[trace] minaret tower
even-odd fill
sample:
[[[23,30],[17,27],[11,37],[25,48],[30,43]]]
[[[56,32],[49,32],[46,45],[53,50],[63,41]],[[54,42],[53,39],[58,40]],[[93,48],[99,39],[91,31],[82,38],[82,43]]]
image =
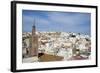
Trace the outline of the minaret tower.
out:
[[[32,35],[36,35],[36,30],[35,23],[35,19],[32,27]]]
[[[38,56],[38,37],[36,33],[35,20],[34,21],[32,28],[32,46],[30,50],[30,55],[31,57],[36,56]]]

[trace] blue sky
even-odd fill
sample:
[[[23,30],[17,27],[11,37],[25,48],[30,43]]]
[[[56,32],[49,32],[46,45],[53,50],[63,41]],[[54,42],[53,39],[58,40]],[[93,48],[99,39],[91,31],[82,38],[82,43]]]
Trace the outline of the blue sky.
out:
[[[63,12],[47,11],[43,11],[27,10],[23,10],[22,14],[22,18],[23,30],[22,28],[23,32],[31,32],[32,30],[32,25],[34,24],[34,20],[35,20],[36,30],[39,31],[45,31],[49,32],[51,31],[66,32],[72,32],[86,34],[90,35],[91,34],[90,29],[91,31],[91,15],[90,13],[86,13],[72,12]]]

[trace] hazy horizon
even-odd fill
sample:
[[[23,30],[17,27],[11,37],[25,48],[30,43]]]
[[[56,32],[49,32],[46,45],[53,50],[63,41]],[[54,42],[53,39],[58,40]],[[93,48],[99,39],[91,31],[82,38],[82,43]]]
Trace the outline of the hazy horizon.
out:
[[[36,30],[40,32],[44,31],[47,32],[54,32],[52,31],[57,32],[67,32],[65,33],[71,32],[85,34],[90,35],[91,33],[91,15],[90,13],[86,13],[72,12],[63,12],[47,11],[43,11],[27,10],[23,10],[22,15],[22,20],[23,26],[22,31],[25,32],[31,32],[32,30],[32,26],[34,23],[34,19],[35,21]]]

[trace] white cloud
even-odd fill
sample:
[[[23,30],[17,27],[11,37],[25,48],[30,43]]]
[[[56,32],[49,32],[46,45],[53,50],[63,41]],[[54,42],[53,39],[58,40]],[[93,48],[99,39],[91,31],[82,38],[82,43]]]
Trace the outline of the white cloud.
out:
[[[41,25],[45,25],[43,26],[48,25],[50,24],[50,21],[47,19],[41,18],[37,18],[36,20],[37,24]]]
[[[53,13],[48,14],[48,18],[52,21],[56,23],[63,24],[67,24],[67,26],[75,26],[83,23],[89,18],[86,18],[85,14],[83,14],[85,15],[81,14],[77,13],[79,14],[69,15],[64,13],[60,14],[60,13],[55,12]]]

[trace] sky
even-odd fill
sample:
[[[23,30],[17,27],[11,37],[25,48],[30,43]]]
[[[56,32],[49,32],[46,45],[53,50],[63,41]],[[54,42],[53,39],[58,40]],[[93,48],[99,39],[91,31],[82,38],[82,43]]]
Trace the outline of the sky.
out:
[[[91,15],[90,13],[74,12],[66,12],[50,11],[43,11],[27,10],[23,10],[22,13],[22,31],[25,32],[30,32],[32,31],[32,27],[34,24],[35,22],[36,30],[36,31],[43,32],[43,31],[52,32],[71,32],[85,34],[90,35],[91,33]]]

